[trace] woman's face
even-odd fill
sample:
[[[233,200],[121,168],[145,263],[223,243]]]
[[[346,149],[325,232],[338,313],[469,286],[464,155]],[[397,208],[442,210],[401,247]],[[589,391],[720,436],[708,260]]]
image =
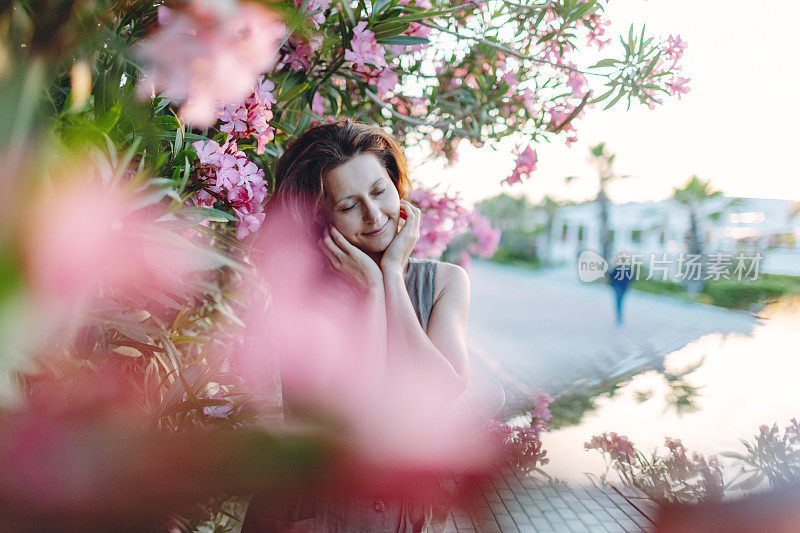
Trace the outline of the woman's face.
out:
[[[330,171],[323,179],[326,206],[328,218],[350,243],[366,252],[381,253],[386,249],[398,231],[399,224],[400,202],[399,194],[386,169],[377,157],[370,153],[363,153],[353,157],[345,163]]]

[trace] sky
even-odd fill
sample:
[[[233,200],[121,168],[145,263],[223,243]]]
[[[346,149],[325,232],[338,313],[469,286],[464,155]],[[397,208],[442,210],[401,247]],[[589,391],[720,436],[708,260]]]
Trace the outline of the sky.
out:
[[[612,0],[605,12],[612,23],[606,34],[615,38],[602,52],[603,57],[618,57],[621,44],[616,36],[627,31],[632,21],[639,29],[644,22],[649,36],[679,35],[689,45],[683,56],[683,76],[690,77],[691,91],[680,100],[668,96],[653,112],[635,103],[627,112],[624,103],[604,112],[601,104],[588,111],[577,126],[579,141],[567,149],[562,139],[536,145],[539,163],[530,180],[521,185],[507,186],[499,184],[514,168],[513,148],[523,139],[505,139],[496,151],[486,147],[477,149],[465,142],[459,147],[460,162],[446,168],[441,161],[421,163],[421,151],[408,150],[413,177],[428,185],[439,184],[442,190],[459,193],[468,204],[499,193],[524,194],[535,201],[547,194],[562,200],[585,200],[595,198],[598,183],[596,173],[587,160],[589,147],[603,141],[616,156],[616,172],[632,176],[610,185],[609,198],[618,203],[664,199],[693,174],[708,180],[725,195],[800,200],[800,66],[795,25],[800,16],[800,0],[781,0],[765,3],[730,0]],[[567,184],[566,175],[579,178]]]

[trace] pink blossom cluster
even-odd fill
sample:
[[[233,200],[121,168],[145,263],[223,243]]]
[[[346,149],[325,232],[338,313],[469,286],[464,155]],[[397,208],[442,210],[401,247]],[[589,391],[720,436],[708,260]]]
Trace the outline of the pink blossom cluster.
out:
[[[551,396],[545,392],[539,389],[534,389],[528,397],[530,404],[528,412],[531,421],[530,426],[539,434],[548,429],[548,423],[552,416],[549,407],[553,400]]]
[[[470,253],[487,259],[492,257],[496,251],[498,247],[501,235],[501,231],[492,227],[489,219],[481,215],[476,211],[472,211],[469,216],[469,233],[475,239],[466,247]]]
[[[666,84],[667,91],[672,95],[677,95],[680,100],[682,95],[688,93],[690,89],[687,84],[691,79],[679,75],[675,72],[683,69],[679,63],[687,46],[686,42],[679,37],[670,35],[666,41],[661,44],[660,49],[663,57],[659,58],[650,75],[648,81],[656,79],[666,72],[669,71],[673,73],[670,79]],[[662,100],[656,98],[656,89],[646,89],[643,91],[648,97],[647,104],[650,109],[654,109],[656,103],[662,103]]]
[[[192,144],[199,158],[194,179],[203,187],[194,197],[195,204],[202,207],[212,207],[216,201],[221,201],[229,206],[236,218],[236,235],[240,240],[259,229],[265,218],[263,206],[263,202],[268,192],[263,170],[246,158],[244,152],[238,150],[235,141],[229,141],[222,145],[214,141],[198,141]]]
[[[502,75],[499,76],[501,82],[505,82],[509,86],[509,91],[512,95],[512,100],[520,101],[530,114],[535,115],[536,113],[534,106],[537,100],[535,91],[527,87],[521,87],[516,72],[508,67],[506,61],[502,60],[497,63],[497,67]],[[509,115],[511,111],[510,106],[505,106],[505,110],[504,115]]]
[[[532,172],[536,170],[537,156],[536,152],[531,146],[527,146],[522,152],[518,154],[514,170],[513,169],[512,174],[501,182],[511,185],[522,182],[525,179],[529,179]]]
[[[274,138],[275,130],[267,123],[273,116],[271,109],[272,105],[276,103],[276,99],[272,92],[274,85],[270,80],[265,79],[258,83],[255,90],[243,103],[238,105],[218,104],[217,109],[217,117],[222,123],[219,130],[229,133],[229,138],[238,139],[253,137],[258,141],[257,151],[259,155],[264,153],[266,144]]]
[[[394,89],[400,80],[398,74],[389,68],[385,58],[386,51],[377,41],[374,34],[371,30],[366,29],[367,21],[361,21],[354,28],[349,50],[345,50],[345,60],[353,62],[353,70],[369,83],[377,87],[378,96],[384,97]]]
[[[577,108],[569,101],[564,102],[555,104],[546,111],[550,118],[550,122],[548,129],[554,132],[568,132],[573,134],[566,137],[565,145],[570,146],[577,140],[576,130],[573,123],[584,114],[584,109],[581,109],[575,116],[570,119],[570,117]]]
[[[540,466],[548,464],[549,460],[543,447],[539,431],[531,426],[511,426],[495,422],[490,427],[490,432],[498,438],[503,452],[503,457],[506,463],[527,473],[532,472]]]
[[[318,29],[321,24],[325,21],[326,17],[324,12],[330,7],[330,0],[306,0],[305,10],[310,16],[309,20],[311,25],[314,29]],[[294,3],[296,9],[300,9],[303,4],[303,0],[295,0]]]
[[[587,93],[587,81],[585,77],[581,72],[574,70],[568,70],[567,73],[568,78],[566,84],[572,91],[572,97],[581,98]],[[576,69],[577,65],[573,63],[569,63],[569,66]]]
[[[675,36],[670,35],[665,43],[662,44],[661,49],[667,59],[672,62],[668,69],[672,71],[680,70],[683,68],[678,64],[687,46],[686,42],[681,39],[679,35]],[[671,79],[667,84],[667,88],[671,95],[677,95],[680,100],[682,95],[687,93],[691,90],[687,85],[691,79],[674,74]]]
[[[546,465],[549,461],[542,447],[541,434],[548,429],[548,422],[551,417],[549,406],[553,399],[549,394],[535,388],[528,398],[530,404],[526,409],[530,420],[527,425],[519,426],[511,426],[494,422],[490,427],[490,431],[501,438],[505,459],[508,464],[518,467],[525,472],[529,472],[535,469],[540,465]]]
[[[160,91],[165,97],[182,103],[180,115],[190,126],[210,127],[216,119],[216,106],[218,102],[239,102],[251,91],[259,75],[273,67],[277,59],[278,47],[286,28],[274,12],[252,2],[214,2],[210,0],[190,0],[182,10],[173,10],[163,6],[158,7],[159,26],[153,33],[135,45],[135,53],[142,61],[144,75],[136,89],[140,96],[152,97]]]
[[[416,186],[411,195],[411,200],[422,210],[422,217],[420,223],[420,235],[414,250],[415,255],[421,257],[440,257],[454,237],[463,233],[467,230],[470,220],[470,211],[461,205],[460,199],[456,196],[450,196],[436,192],[431,189],[421,186]]]
[[[697,452],[691,453],[691,460],[687,455],[687,450],[680,440],[665,437],[665,445],[669,451],[669,454],[663,461],[667,476],[673,480],[680,482],[697,478],[697,488],[702,498],[718,499],[723,495],[724,485],[721,468],[717,457],[712,455],[707,458]]]
[[[314,35],[305,40],[296,36],[292,36],[282,48],[283,55],[278,66],[280,67],[287,65],[295,72],[302,70],[309,71],[312,56],[321,49],[323,42],[323,37],[320,35]]]
[[[587,45],[592,46],[596,46],[598,50],[601,50],[610,43],[611,38],[603,40],[602,38],[605,34],[605,27],[610,25],[610,21],[602,18],[602,15],[598,14],[594,14],[585,18],[583,23],[588,28]]]
[[[591,441],[584,444],[585,450],[590,450],[595,449],[605,454],[609,454],[612,460],[621,463],[630,464],[636,460],[635,450],[631,441],[625,436],[619,435],[613,431],[592,437]]]

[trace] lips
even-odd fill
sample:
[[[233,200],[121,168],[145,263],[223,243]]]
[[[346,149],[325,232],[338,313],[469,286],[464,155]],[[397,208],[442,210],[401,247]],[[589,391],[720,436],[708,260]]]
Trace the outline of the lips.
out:
[[[386,229],[388,225],[389,220],[387,219],[383,226],[371,232],[363,233],[363,235],[368,236],[376,236],[382,234]]]

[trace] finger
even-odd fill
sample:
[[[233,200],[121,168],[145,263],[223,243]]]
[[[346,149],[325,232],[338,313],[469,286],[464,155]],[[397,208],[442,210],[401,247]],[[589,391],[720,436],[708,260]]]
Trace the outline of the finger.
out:
[[[340,259],[335,255],[331,248],[331,243],[326,241],[325,237],[318,239],[318,243],[323,253],[329,262],[337,266],[341,263]]]
[[[353,250],[354,246],[340,233],[338,229],[331,225],[330,230],[330,234],[332,238],[335,243],[344,253],[348,255],[352,255]]]
[[[332,254],[341,262],[347,254],[345,250],[344,250],[335,242],[330,233],[327,233],[323,238],[323,243],[326,249]]]

